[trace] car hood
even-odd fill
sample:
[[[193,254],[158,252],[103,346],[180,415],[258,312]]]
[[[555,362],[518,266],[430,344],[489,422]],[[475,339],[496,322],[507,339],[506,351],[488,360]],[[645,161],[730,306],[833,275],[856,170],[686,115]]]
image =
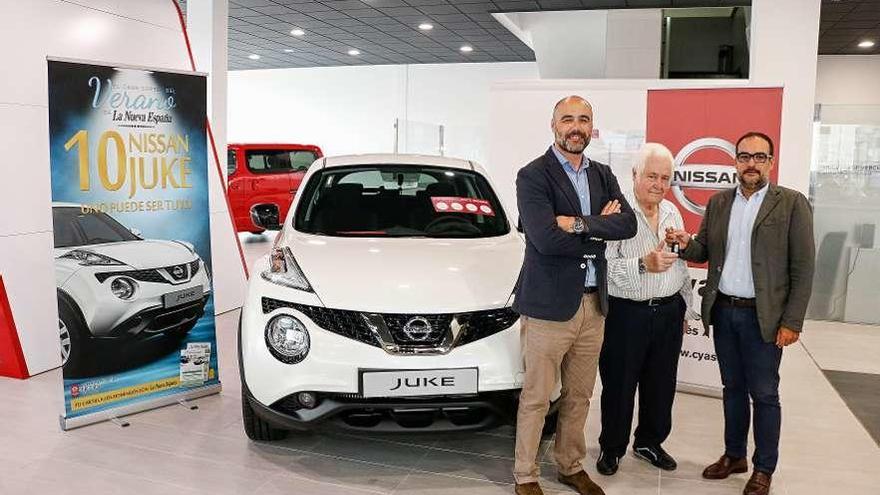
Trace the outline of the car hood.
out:
[[[524,245],[520,237],[515,234],[483,239],[341,238],[292,233],[282,242],[288,246],[318,296],[327,307],[352,310],[391,313],[451,313],[503,307],[510,298],[522,264]]]
[[[189,262],[196,257],[189,248],[179,242],[166,240],[148,240],[143,240],[87,245],[54,250],[57,257],[75,249],[86,250],[115,259],[136,269],[143,269],[163,267]]]

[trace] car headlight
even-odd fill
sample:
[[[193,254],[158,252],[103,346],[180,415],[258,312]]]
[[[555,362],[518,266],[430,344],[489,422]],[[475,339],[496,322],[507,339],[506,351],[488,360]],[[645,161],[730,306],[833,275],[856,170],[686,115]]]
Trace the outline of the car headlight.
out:
[[[300,362],[307,356],[310,346],[309,334],[304,324],[295,317],[288,315],[279,315],[272,318],[266,326],[265,337],[267,346],[271,354],[278,360],[288,364],[295,364]]]
[[[263,271],[261,275],[263,279],[276,284],[309,292],[313,292],[312,288],[301,269],[294,258],[292,253],[288,247],[282,248],[273,248],[270,254],[270,266],[268,270]]]
[[[75,249],[59,257],[61,258],[75,260],[81,265],[86,266],[110,266],[123,265],[125,264],[108,256],[107,256],[83,249]]]
[[[128,300],[133,296],[137,288],[137,285],[135,281],[126,277],[120,277],[112,280],[110,287],[112,293],[117,297],[124,300]]]

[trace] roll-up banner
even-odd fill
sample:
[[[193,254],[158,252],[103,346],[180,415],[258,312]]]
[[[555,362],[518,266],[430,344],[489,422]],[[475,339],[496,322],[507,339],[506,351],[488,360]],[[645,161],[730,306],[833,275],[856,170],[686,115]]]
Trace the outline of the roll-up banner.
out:
[[[48,70],[51,187],[58,322],[63,368],[64,411],[60,420],[64,430],[220,391],[212,293],[206,134],[206,77],[201,74],[49,59]]]
[[[646,141],[661,143],[668,147],[675,157],[673,183],[668,197],[681,211],[687,232],[698,233],[708,199],[717,192],[738,185],[734,163],[735,143],[739,137],[749,131],[766,133],[775,143],[775,166],[771,173],[771,182],[776,183],[779,169],[783,164],[779,155],[783,88],[729,88],[648,90]],[[679,390],[721,396],[721,382],[711,330],[706,331],[701,321],[689,321],[679,361],[678,376]],[[698,312],[706,282],[706,265],[690,263],[690,269],[694,285],[694,306]]]

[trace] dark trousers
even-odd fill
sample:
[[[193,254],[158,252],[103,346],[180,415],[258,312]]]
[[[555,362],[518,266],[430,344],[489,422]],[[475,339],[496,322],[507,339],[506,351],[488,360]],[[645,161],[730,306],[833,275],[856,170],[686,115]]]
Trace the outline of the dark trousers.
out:
[[[781,410],[778,390],[779,384],[779,368],[783,351],[773,343],[766,343],[762,338],[755,308],[732,307],[721,303],[715,303],[712,315],[715,347],[722,379],[725,426],[725,443],[726,455],[733,458],[744,458],[747,454],[747,445],[751,410],[754,409],[754,434],[755,450],[752,459],[755,470],[772,474],[777,466],[781,421]]]
[[[632,425],[635,391],[639,391],[639,416],[633,442],[636,447],[661,445],[671,432],[672,408],[676,387],[677,367],[683,340],[683,320],[686,307],[682,297],[676,297],[672,302],[658,306],[648,306],[613,297],[609,301],[609,310],[605,325],[605,338],[600,356],[599,367],[603,387],[601,398],[601,433],[599,441],[602,450],[611,455],[622,456],[628,446]]]

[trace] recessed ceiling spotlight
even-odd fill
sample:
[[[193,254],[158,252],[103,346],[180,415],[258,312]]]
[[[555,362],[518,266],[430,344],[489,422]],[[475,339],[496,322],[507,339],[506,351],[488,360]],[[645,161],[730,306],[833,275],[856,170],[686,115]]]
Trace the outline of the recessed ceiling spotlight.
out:
[[[292,29],[290,32],[290,34],[294,36],[299,37],[303,36],[306,33],[301,29],[295,28],[297,29]]]
[[[473,51],[473,47],[469,45],[464,45],[460,47],[460,51],[465,53],[469,53]]]
[[[417,27],[421,30],[426,31],[433,29],[433,25],[429,23],[422,23]]]
[[[355,49],[352,49],[347,52],[350,56],[356,56],[360,55],[361,52],[360,51]]]
[[[870,40],[865,40],[858,43],[858,47],[861,48],[870,48],[874,46],[875,46],[875,42]]]
[[[252,54],[248,55],[248,58],[252,60],[257,60],[261,58],[260,55],[256,54]]]

